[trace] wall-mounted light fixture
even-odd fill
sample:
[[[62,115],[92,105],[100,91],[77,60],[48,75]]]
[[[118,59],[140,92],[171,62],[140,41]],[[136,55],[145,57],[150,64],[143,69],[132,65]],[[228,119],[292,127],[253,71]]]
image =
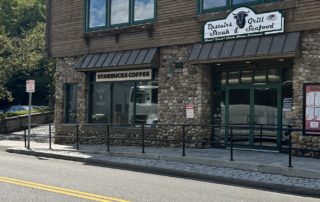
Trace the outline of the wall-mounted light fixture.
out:
[[[181,62],[174,62],[175,66],[176,69],[180,69],[183,68],[183,63]]]

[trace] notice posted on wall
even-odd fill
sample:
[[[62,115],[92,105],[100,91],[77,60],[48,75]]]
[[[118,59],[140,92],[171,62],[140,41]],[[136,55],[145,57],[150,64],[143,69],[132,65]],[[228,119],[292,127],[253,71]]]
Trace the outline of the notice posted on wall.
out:
[[[320,84],[305,84],[305,89],[304,87],[305,93],[305,104],[304,108],[305,112],[304,121],[305,128],[308,132],[306,133],[315,133],[320,135]]]
[[[194,106],[191,104],[187,104],[186,107],[186,118],[189,119],[194,118]]]

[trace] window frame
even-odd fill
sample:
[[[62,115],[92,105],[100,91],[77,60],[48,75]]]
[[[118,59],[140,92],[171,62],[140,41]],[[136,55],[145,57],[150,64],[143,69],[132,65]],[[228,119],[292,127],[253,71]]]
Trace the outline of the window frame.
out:
[[[221,11],[229,9],[233,9],[241,7],[245,7],[250,6],[259,5],[267,3],[278,2],[283,0],[256,0],[252,2],[237,4],[238,5],[233,5],[233,0],[225,0],[226,2],[226,6],[219,7],[206,9],[203,8],[204,0],[197,0],[198,2],[198,14],[210,13],[211,12]]]
[[[65,83],[64,86],[64,98],[65,96],[64,103],[64,123],[77,123],[78,113],[78,108],[77,104],[78,100],[78,83]],[[68,103],[69,103],[70,96],[69,91],[71,86],[73,86],[74,87],[76,92],[75,93],[75,105],[76,117],[74,121],[70,120],[69,115],[69,108],[70,108]]]
[[[129,18],[127,23],[125,23],[111,24],[111,1],[113,0],[105,0],[106,2],[106,14],[105,19],[106,25],[102,26],[94,27],[90,27],[90,1],[92,0],[84,0],[85,4],[84,9],[85,16],[84,23],[84,30],[85,32],[89,32],[101,30],[106,29],[111,29],[121,27],[129,27],[129,26],[155,22],[156,20],[157,12],[156,14],[157,8],[157,0],[153,0],[154,2],[154,7],[153,18],[141,20],[134,20],[135,14],[134,10],[135,8],[135,1],[137,0],[129,0],[129,12],[128,10]]]
[[[114,98],[114,87],[116,83],[133,82],[133,88],[134,86],[133,95],[133,123],[136,123],[136,118],[137,108],[136,110],[137,104],[137,87],[139,82],[154,82],[158,83],[157,71],[154,71],[151,80],[144,80],[124,81],[112,81],[96,82],[95,79],[95,73],[91,73],[89,77],[88,85],[89,85],[88,97],[89,97],[88,101],[87,122],[89,124],[98,124],[92,120],[92,116],[93,96],[93,86],[98,83],[100,83],[109,84],[110,92],[110,109],[111,109],[109,117],[108,116],[106,120],[110,120],[111,121],[99,122],[99,124],[114,124],[113,122],[114,102],[113,104]],[[118,124],[133,124],[128,122],[129,123],[115,123]],[[157,104],[159,104],[159,100],[157,100]],[[159,91],[157,96],[158,97],[159,95]]]

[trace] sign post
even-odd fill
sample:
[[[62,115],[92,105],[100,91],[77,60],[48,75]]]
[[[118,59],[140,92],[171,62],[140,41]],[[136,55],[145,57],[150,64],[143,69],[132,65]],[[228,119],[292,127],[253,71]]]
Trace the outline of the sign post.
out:
[[[31,114],[32,98],[32,93],[36,92],[35,91],[35,80],[26,80],[26,92],[29,93],[29,106],[28,123],[28,144],[27,148],[30,149],[30,138],[31,122]]]

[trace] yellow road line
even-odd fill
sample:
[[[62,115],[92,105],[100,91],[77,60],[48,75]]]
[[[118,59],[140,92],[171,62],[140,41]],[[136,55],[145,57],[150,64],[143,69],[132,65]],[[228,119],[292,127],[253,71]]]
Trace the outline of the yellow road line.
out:
[[[75,197],[89,199],[89,200],[105,202],[128,202],[128,201],[120,199],[103,196],[74,190],[57,187],[48,185],[42,184],[26,181],[10,178],[0,176],[0,181],[17,185],[33,188],[47,191],[51,192],[58,193]]]

